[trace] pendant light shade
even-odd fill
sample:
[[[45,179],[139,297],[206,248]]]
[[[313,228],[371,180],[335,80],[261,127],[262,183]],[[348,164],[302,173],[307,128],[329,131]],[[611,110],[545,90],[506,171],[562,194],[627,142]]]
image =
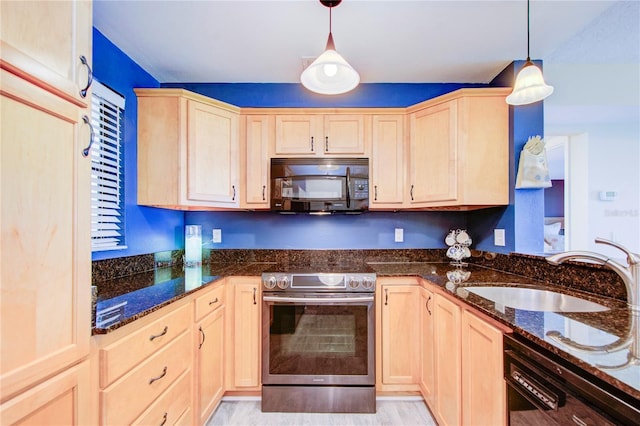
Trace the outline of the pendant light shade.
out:
[[[527,0],[527,59],[525,64],[518,74],[515,81],[512,93],[506,97],[506,102],[511,105],[524,105],[534,103],[544,99],[553,93],[554,88],[546,84],[543,77],[542,72],[530,59],[530,54],[529,50],[530,44],[530,32],[529,23],[530,19],[529,0]]]
[[[323,5],[329,7],[330,13],[330,29],[325,51],[308,66],[302,73],[300,78],[302,85],[309,90],[320,94],[333,95],[345,93],[357,87],[360,81],[360,77],[357,71],[336,51],[331,30],[331,8],[338,5],[341,1],[326,1],[320,0]]]

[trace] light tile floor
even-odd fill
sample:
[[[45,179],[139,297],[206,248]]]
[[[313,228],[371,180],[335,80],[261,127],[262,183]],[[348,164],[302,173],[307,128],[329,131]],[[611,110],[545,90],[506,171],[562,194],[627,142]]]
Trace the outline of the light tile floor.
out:
[[[228,426],[232,425],[251,426],[359,426],[379,425],[400,426],[438,426],[422,400],[385,399],[376,401],[376,414],[318,413],[262,413],[260,407],[260,401],[253,400],[231,401],[222,401],[208,422],[206,426]]]

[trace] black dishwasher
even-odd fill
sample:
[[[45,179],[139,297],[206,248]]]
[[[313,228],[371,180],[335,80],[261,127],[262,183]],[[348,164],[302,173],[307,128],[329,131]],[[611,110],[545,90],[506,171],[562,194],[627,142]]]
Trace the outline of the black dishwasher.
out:
[[[505,379],[507,384],[509,424],[513,426],[526,425],[638,425],[640,421],[640,409],[637,400],[553,354],[549,351],[517,335],[504,335],[504,357]]]

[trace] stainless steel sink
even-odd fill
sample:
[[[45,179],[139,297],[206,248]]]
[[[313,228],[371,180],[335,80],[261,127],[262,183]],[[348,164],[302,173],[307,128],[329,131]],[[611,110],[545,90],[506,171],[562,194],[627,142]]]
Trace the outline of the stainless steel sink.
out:
[[[519,287],[491,286],[487,286],[473,287],[469,286],[463,288],[467,291],[500,305],[516,309],[534,311],[565,312],[600,312],[609,310],[609,308],[595,302],[549,290],[536,289]]]

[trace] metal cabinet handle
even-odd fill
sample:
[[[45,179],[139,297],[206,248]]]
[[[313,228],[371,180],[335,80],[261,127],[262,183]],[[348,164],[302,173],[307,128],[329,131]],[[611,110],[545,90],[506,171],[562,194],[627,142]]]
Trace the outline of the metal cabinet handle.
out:
[[[82,64],[86,66],[88,70],[88,76],[87,83],[85,87],[86,88],[81,89],[79,93],[82,98],[85,98],[93,80],[93,75],[92,70],[85,56],[81,55],[79,58]]]
[[[378,186],[376,184],[374,187],[374,201],[377,201],[378,190]]]
[[[432,314],[430,309],[429,308],[429,302],[430,302],[432,297],[430,296],[429,296],[426,302],[426,308],[430,316]]]
[[[314,150],[314,138],[315,137],[311,136],[311,152],[315,151]]]
[[[325,136],[325,152],[328,152],[329,151],[328,142],[328,136]]]
[[[263,185],[262,188],[262,200],[265,201],[266,199],[266,185]]]
[[[253,304],[256,305],[257,303],[256,296],[257,290],[258,289],[254,287],[253,290]]]
[[[235,185],[232,185],[232,189],[233,193],[232,197],[232,201],[235,201],[236,195],[236,189]]]
[[[202,326],[199,327],[199,332],[201,333],[202,339],[200,343],[199,344],[198,349],[201,349],[205,341],[206,336],[202,328]]]
[[[414,200],[413,189],[414,191],[414,186],[412,183],[410,190],[410,197],[412,201]]]
[[[164,426],[167,420],[168,413],[166,411],[163,416],[162,423],[161,421],[160,426]]]
[[[163,330],[160,334],[155,335],[151,335],[149,338],[150,341],[152,341],[157,338],[158,338],[167,334],[168,330],[168,326],[165,326]]]
[[[388,289],[385,288],[385,303],[383,304],[388,305]]]
[[[215,299],[209,302],[209,306],[211,306],[211,305],[216,303],[220,300],[216,297]]]
[[[89,157],[90,150],[94,140],[95,134],[93,127],[90,121],[90,119],[87,115],[83,115],[82,118],[83,122],[89,126],[90,134],[90,139],[89,143],[86,148],[85,147],[82,151],[82,155],[85,157]]]
[[[161,379],[166,376],[167,371],[167,367],[165,366],[162,373],[157,377],[153,378],[152,377],[149,381],[149,385],[153,384],[156,381]]]

